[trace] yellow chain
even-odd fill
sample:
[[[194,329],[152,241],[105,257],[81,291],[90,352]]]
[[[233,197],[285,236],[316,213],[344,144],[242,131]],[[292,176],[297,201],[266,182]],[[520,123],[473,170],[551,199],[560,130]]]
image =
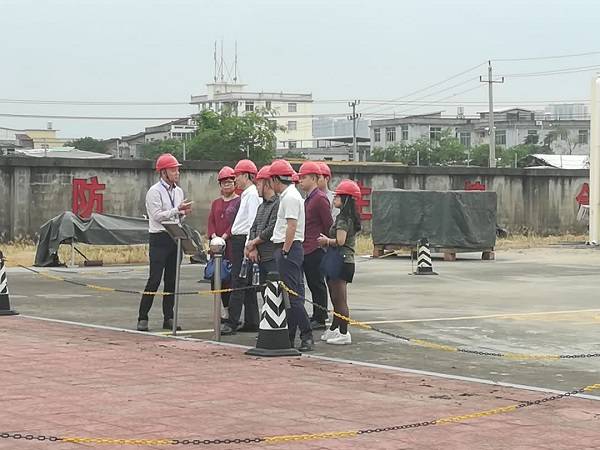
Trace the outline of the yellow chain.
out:
[[[321,439],[336,439],[352,437],[358,436],[358,431],[346,431],[342,432],[329,432],[309,434],[291,435],[280,435],[265,437],[264,441],[268,443],[284,442],[297,441],[314,440]]]

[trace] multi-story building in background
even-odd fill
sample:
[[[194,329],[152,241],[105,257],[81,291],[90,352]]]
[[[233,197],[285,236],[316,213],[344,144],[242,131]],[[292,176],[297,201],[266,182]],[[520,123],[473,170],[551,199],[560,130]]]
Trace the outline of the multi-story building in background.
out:
[[[494,112],[496,146],[508,148],[528,142],[542,143],[549,134],[553,133],[551,148],[555,154],[589,154],[589,145],[590,123],[589,119],[556,119],[545,116],[541,119],[534,111],[520,108],[512,108]],[[419,139],[438,140],[444,132],[449,132],[458,139],[467,148],[489,143],[488,112],[482,112],[471,118],[460,114],[455,117],[442,116],[441,112],[394,118],[372,120],[370,126],[371,149],[403,143],[413,143]]]
[[[265,110],[273,113],[272,120],[276,121],[278,126],[284,127],[285,131],[276,131],[277,149],[285,148],[292,149],[299,147],[301,141],[313,139],[312,106],[312,94],[276,92],[254,92],[246,91],[246,84],[224,81],[216,81],[207,85],[207,93],[203,95],[192,95],[190,103],[198,107],[198,112],[209,110],[220,112],[230,112],[234,114],[243,114],[259,110]]]

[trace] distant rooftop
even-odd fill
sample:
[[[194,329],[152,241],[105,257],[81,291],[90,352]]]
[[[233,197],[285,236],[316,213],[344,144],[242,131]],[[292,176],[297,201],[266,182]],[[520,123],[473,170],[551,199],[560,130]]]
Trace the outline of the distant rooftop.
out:
[[[107,159],[112,158],[112,155],[85,151],[80,150],[73,147],[56,147],[58,148],[40,149],[15,149],[15,153],[21,155],[31,157],[65,158],[86,159]]]

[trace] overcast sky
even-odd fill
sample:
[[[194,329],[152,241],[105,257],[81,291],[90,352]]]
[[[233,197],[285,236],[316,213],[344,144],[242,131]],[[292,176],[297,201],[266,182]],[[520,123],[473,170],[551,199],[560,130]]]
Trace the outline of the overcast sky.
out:
[[[192,106],[127,106],[14,104],[5,99],[92,101],[188,102],[191,94],[205,94],[205,84],[213,78],[213,41],[224,39],[226,59],[232,62],[234,43],[237,39],[240,78],[252,91],[313,92],[315,113],[346,113],[348,104],[323,102],[327,100],[364,99],[359,110],[368,113],[412,113],[439,110],[455,115],[456,103],[487,102],[487,89],[476,77],[488,74],[485,65],[405,99],[433,103],[421,106],[368,104],[367,100],[394,100],[492,59],[537,57],[594,52],[598,53],[581,57],[493,62],[495,75],[542,72],[565,68],[600,65],[600,3],[596,0],[417,0],[375,0],[363,1],[319,0],[205,1],[163,0],[0,0],[0,114],[171,117],[193,113]],[[506,77],[505,84],[494,86],[499,108],[509,103],[588,100],[592,70],[551,76]],[[134,133],[155,122],[0,117],[0,127],[44,127],[50,119],[63,137],[90,136],[102,138]],[[488,107],[474,104],[466,112],[481,110]]]

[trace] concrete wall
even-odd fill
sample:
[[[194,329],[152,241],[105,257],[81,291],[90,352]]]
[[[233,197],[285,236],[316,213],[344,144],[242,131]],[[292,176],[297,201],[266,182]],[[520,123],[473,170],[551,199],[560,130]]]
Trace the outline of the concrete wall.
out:
[[[480,181],[498,193],[498,223],[516,232],[528,230],[544,234],[586,230],[576,219],[577,209],[575,197],[588,177],[587,170],[454,168],[426,168],[408,167],[392,164],[331,164],[334,175],[332,187],[343,178],[354,178],[375,189],[395,188],[436,190],[463,189],[465,181]],[[144,200],[147,189],[157,180],[151,161],[139,160],[100,160],[92,161],[13,157],[0,157],[0,241],[35,235],[44,222],[64,211],[72,209],[72,178],[88,178],[96,175],[100,183],[107,184],[104,193],[104,212],[113,214],[140,217],[145,213]],[[189,199],[194,201],[194,212],[189,224],[205,232],[210,202],[219,195],[216,174],[222,164],[211,162],[189,161],[184,164],[181,177],[181,185]],[[371,224],[365,224],[368,231]]]

